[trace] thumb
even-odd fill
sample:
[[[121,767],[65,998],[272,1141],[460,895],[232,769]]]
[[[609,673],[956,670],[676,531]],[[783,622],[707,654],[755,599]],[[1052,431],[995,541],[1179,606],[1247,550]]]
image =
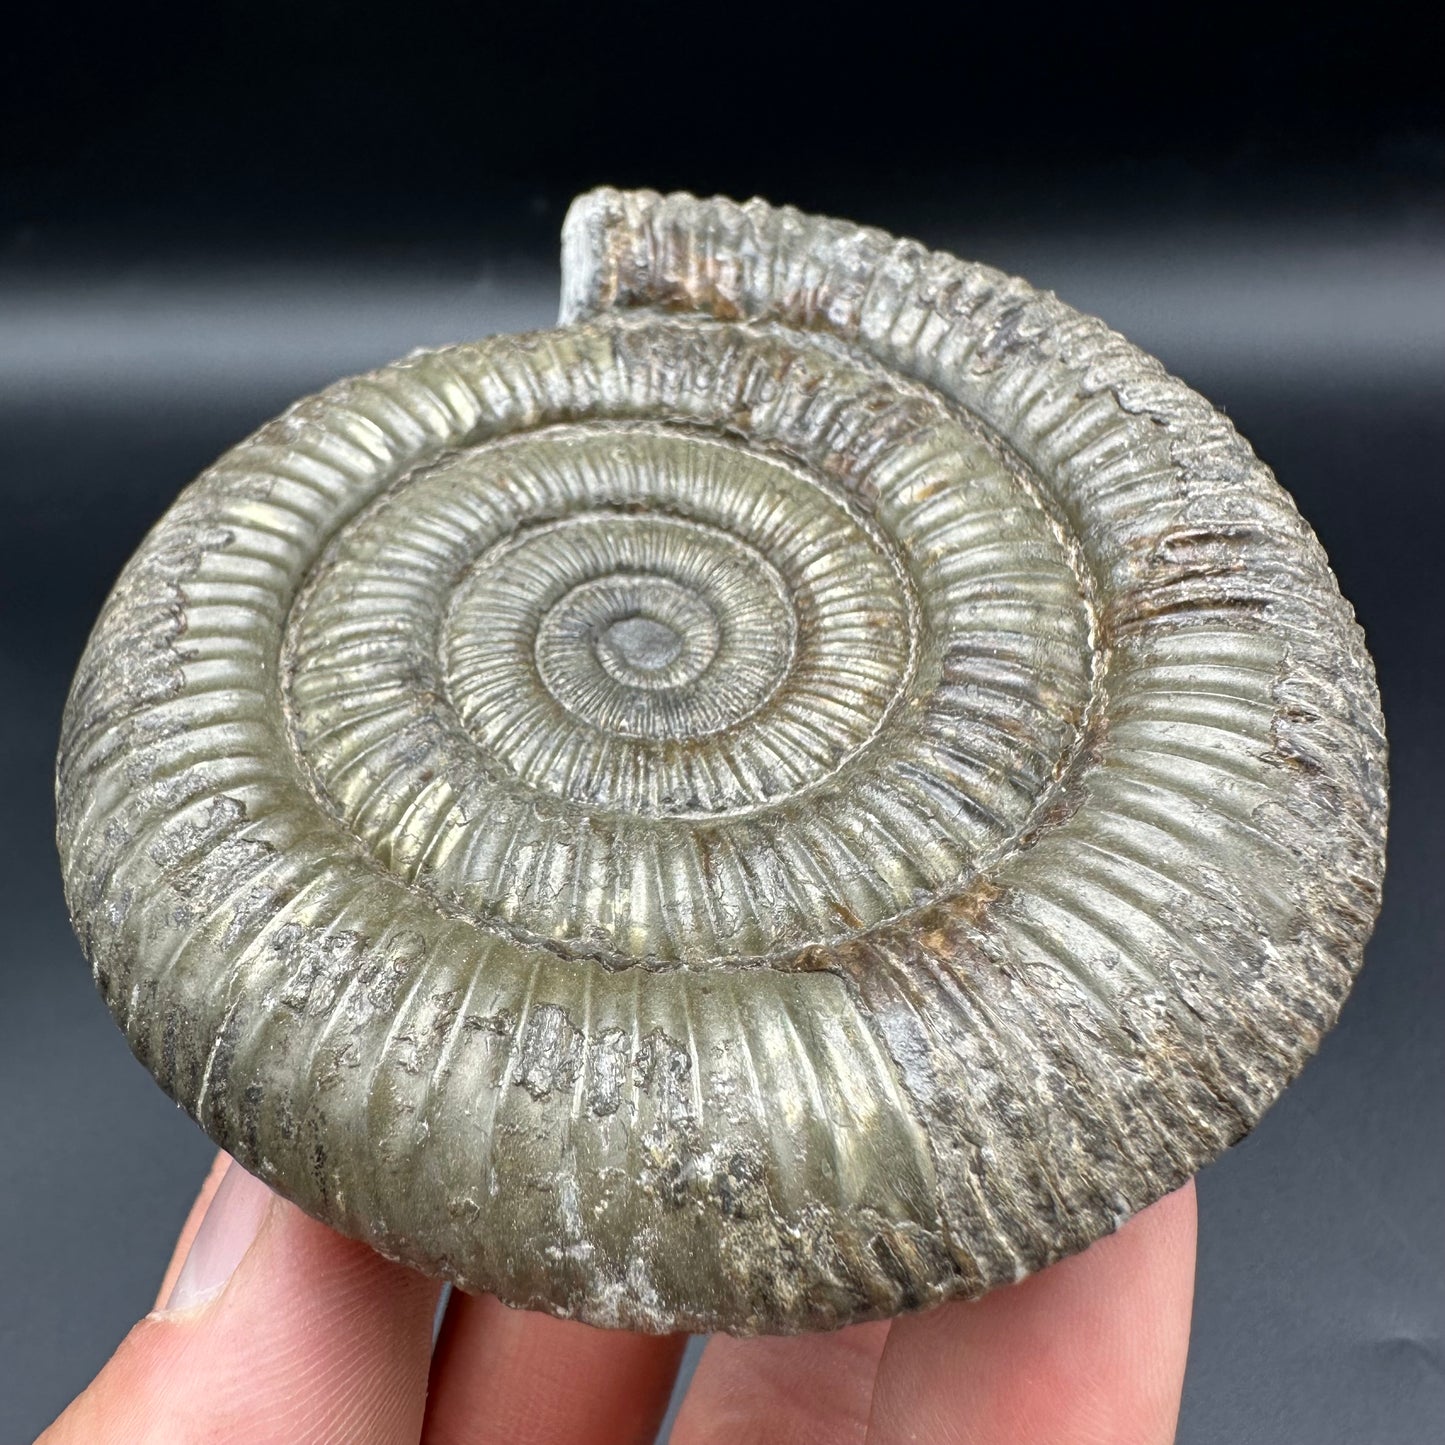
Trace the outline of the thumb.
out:
[[[438,1286],[311,1220],[231,1162],[220,1177],[164,1304],[133,1328],[97,1378],[42,1437],[39,1445],[114,1445],[153,1442],[246,1440],[254,1445],[293,1445],[297,1441],[362,1445],[418,1438],[421,1426]]]

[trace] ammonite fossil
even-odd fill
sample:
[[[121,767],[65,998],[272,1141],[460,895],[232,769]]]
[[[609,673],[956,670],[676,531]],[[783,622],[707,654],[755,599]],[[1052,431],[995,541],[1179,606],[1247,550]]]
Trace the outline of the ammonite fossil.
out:
[[[1335,1020],[1378,908],[1386,812],[1385,747],[1370,659],[1315,537],[1224,417],[1101,323],[1014,279],[869,229],[765,205],[601,190],[579,199],[566,222],[562,325],[418,354],[307,399],[225,455],[178,499],[123,572],[90,640],[68,705],[59,768],[59,833],[69,904],[104,997],[140,1059],[218,1144],[305,1210],[394,1258],[513,1303],[629,1329],[771,1331],[825,1327],[984,1291],[1079,1249],[1187,1178],[1255,1123]]]

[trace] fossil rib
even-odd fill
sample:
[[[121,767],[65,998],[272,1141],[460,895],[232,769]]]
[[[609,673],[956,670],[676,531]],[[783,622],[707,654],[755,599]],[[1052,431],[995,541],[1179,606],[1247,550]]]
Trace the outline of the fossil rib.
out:
[[[70,910],[104,996],[137,1055],[215,1141],[307,1211],[397,1259],[516,1304],[647,1331],[816,1329],[983,1291],[1079,1249],[1187,1177],[1251,1127],[1334,1022],[1378,909],[1386,812],[1385,747],[1371,664],[1315,538],[1225,418],[1102,324],[1011,278],[867,229],[763,205],[598,190],[577,201],[565,226],[562,326],[419,354],[305,400],[220,459],[171,508],[124,571],[90,639],[66,711],[58,775],[59,836]]]

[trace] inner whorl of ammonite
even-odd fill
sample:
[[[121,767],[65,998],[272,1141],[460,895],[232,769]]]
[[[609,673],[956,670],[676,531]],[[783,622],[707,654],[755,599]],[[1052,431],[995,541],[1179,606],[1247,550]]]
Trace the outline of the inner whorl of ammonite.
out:
[[[1103,325],[1013,278],[878,232],[769,206],[605,191],[579,200],[565,229],[562,325],[417,354],[305,400],[226,454],[178,499],[127,566],[98,621],[70,692],[57,772],[58,831],[68,903],[100,989],[135,1052],[222,1148],[319,1219],[459,1286],[603,1325],[662,1331],[817,1329],[983,1292],[1080,1249],[1177,1185],[1251,1127],[1313,1051],[1346,996],[1379,905],[1386,809],[1385,746],[1369,655],[1315,538],[1228,420]]]
[[[284,671],[295,752],[320,793],[377,858],[467,917],[616,962],[762,958],[863,930],[962,883],[1014,839],[1066,765],[1084,722],[1097,663],[1086,586],[1067,534],[1002,447],[933,396],[813,344],[723,331],[688,337],[678,395],[698,398],[687,415],[653,422],[642,357],[680,329],[665,321],[618,333],[613,375],[591,379],[612,413],[538,428],[455,452],[402,479],[332,537],[288,623]],[[866,436],[882,411],[892,414],[885,439]]]

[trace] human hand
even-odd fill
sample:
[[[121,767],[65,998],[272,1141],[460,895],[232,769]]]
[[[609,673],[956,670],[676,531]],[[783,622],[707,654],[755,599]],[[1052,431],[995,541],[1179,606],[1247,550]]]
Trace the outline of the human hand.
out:
[[[665,1411],[685,1340],[598,1330],[504,1307],[491,1298],[453,1295],[434,1351],[431,1339],[439,1286],[308,1219],[221,1154],[192,1210],[151,1314],[135,1326],[94,1382],[43,1436],[39,1445],[171,1445],[244,1441],[248,1445],[648,1445]],[[1173,1439],[1188,1340],[1195,1248],[1193,1185],[1161,1201],[1082,1254],[986,1298],[818,1336],[709,1341],[672,1434],[673,1445],[1160,1445]]]

